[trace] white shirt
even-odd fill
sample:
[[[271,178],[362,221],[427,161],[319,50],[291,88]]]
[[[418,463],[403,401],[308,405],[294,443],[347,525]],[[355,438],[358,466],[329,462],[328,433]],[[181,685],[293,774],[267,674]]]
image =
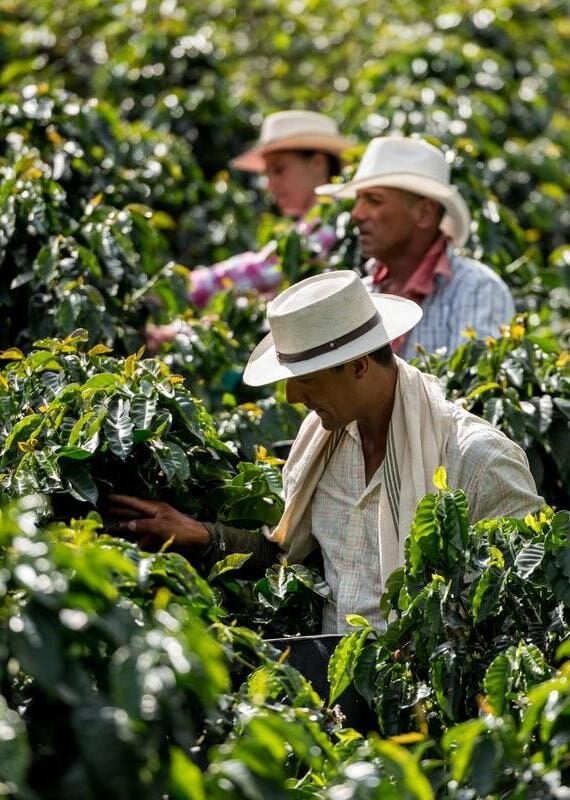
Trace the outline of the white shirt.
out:
[[[346,614],[356,613],[366,617],[373,626],[382,627],[378,603],[382,591],[378,531],[380,490],[384,469],[383,463],[379,466],[368,485],[366,485],[364,456],[357,423],[353,422],[347,427],[320,480],[311,502],[311,521],[312,533],[319,543],[323,555],[325,578],[332,591],[333,602],[325,604],[322,633],[343,632],[351,628],[346,622]]]

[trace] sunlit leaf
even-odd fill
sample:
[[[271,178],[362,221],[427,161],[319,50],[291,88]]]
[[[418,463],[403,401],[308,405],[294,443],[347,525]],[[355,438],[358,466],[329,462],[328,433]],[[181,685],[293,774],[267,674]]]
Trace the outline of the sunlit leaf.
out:
[[[360,630],[346,634],[336,648],[329,662],[328,669],[328,678],[330,689],[328,704],[332,705],[352,681],[356,664],[368,637],[373,630],[369,625]]]

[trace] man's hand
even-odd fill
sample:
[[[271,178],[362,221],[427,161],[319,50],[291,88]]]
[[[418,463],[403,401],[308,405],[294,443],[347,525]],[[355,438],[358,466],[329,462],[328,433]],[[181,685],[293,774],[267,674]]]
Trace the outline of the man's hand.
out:
[[[144,549],[157,550],[172,537],[174,549],[194,548],[198,549],[207,546],[211,539],[209,531],[203,524],[181,513],[165,502],[141,499],[136,497],[124,495],[109,495],[110,507],[109,512],[112,516],[123,520],[117,523],[117,529],[135,537],[140,547]]]

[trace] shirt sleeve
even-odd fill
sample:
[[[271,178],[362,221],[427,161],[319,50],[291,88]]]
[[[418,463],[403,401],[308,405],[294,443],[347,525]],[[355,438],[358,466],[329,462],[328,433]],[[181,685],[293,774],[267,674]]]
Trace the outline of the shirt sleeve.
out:
[[[282,277],[276,253],[276,242],[272,241],[258,252],[248,251],[236,255],[226,260],[217,263],[209,267],[199,267],[190,272],[190,280],[189,299],[195,306],[204,307],[212,297],[219,292],[232,287],[242,291],[254,290],[264,292],[273,290],[280,284]]]
[[[471,522],[499,517],[510,517],[523,518],[530,513],[534,513],[544,506],[544,500],[537,492],[535,483],[524,451],[514,442],[490,426],[484,434],[472,438],[461,458],[462,466],[456,488],[463,488],[468,497]]]
[[[259,251],[248,251],[238,254],[211,266],[199,267],[193,270],[190,275],[189,301],[199,307],[205,306],[214,295],[233,286],[240,291],[256,290],[262,293],[274,291],[281,284],[283,277],[277,252],[279,242],[272,240]],[[326,258],[336,241],[336,235],[333,227],[316,218],[310,221],[302,220],[295,225],[295,230],[306,242],[310,252],[319,258]]]
[[[207,573],[216,562],[231,554],[240,553],[250,553],[251,557],[240,571],[240,575],[247,578],[258,578],[263,576],[266,570],[279,560],[280,549],[278,545],[268,540],[267,536],[261,531],[251,531],[228,526],[218,521],[214,523],[203,523],[211,535],[211,542],[202,552],[199,557],[202,570]]]
[[[337,239],[335,229],[330,225],[322,223],[318,220],[314,220],[310,227],[305,223],[300,223],[296,229],[298,233],[306,238],[310,251],[320,258],[326,258],[336,243]]]
[[[490,336],[497,337],[500,332],[499,327],[510,322],[515,313],[515,306],[507,286],[494,275],[490,275],[484,279],[479,279],[475,281],[465,278],[454,298],[453,312],[450,316],[450,324],[448,352],[452,351],[465,342],[464,331],[468,328],[473,328],[478,338],[482,339]]]

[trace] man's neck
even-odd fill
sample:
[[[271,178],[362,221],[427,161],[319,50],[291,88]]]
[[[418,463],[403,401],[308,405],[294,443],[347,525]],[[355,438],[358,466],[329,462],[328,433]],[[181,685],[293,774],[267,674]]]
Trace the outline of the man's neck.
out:
[[[369,482],[372,476],[384,458],[389,427],[393,408],[397,378],[397,367],[394,361],[390,366],[382,368],[382,376],[370,393],[366,406],[357,419],[366,469],[366,481]]]
[[[440,232],[438,230],[434,236],[417,239],[409,244],[408,248],[402,251],[398,251],[388,255],[382,263],[388,268],[389,278],[396,288],[401,288],[405,285],[421,263],[430,248],[439,236]]]

